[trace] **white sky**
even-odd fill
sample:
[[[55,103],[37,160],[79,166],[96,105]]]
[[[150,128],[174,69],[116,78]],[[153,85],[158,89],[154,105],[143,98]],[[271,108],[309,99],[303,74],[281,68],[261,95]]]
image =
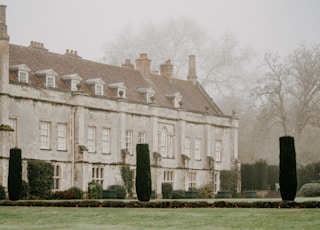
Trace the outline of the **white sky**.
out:
[[[301,41],[305,41],[309,43],[320,43],[320,0],[0,0],[0,4],[7,5],[7,24],[11,43],[26,46],[32,41],[44,43],[45,47],[54,53],[65,53],[65,49],[77,50],[80,56],[86,59],[97,60],[102,57],[105,43],[114,39],[114,35],[128,25],[133,25],[136,29],[139,23],[150,22],[160,22],[169,18],[191,17],[211,33],[218,35],[228,32],[235,34],[240,44],[249,46],[262,54],[267,51],[276,51],[282,55],[286,55],[298,46]]]

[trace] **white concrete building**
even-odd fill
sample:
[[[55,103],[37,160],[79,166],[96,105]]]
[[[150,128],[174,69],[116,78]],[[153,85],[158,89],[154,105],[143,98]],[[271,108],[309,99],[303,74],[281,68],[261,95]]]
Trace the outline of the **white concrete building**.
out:
[[[66,50],[65,54],[52,53],[41,43],[33,42],[27,47],[9,43],[4,6],[0,6],[0,125],[0,184],[7,186],[9,148],[16,146],[22,149],[22,156],[24,164],[23,177],[26,181],[26,160],[31,159],[39,159],[51,162],[54,166],[54,190],[64,190],[76,185],[86,192],[89,181],[96,180],[103,184],[104,189],[113,184],[123,184],[119,170],[125,162],[134,170],[136,164],[135,147],[136,143],[149,143],[152,180],[152,188],[157,194],[161,194],[161,182],[172,182],[174,189],[187,189],[191,187],[198,187],[209,182],[214,183],[218,192],[220,183],[219,171],[224,170],[240,170],[238,158],[238,118],[224,115],[197,81],[194,55],[189,56],[189,73],[185,81],[172,77],[173,67],[169,60],[160,66],[160,74],[150,74],[150,62],[146,54],[141,54],[133,66],[128,60],[120,67],[89,61],[80,57],[76,51]],[[11,126],[15,132],[6,131],[4,124]]]

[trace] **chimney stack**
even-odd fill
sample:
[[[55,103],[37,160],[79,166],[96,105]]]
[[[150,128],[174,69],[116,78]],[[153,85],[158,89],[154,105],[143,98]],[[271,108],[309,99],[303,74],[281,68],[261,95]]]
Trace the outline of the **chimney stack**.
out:
[[[162,75],[166,77],[171,78],[173,74],[173,64],[172,66],[171,61],[170,59],[168,60],[163,64],[160,65],[160,75]]]
[[[187,80],[192,82],[195,85],[197,83],[196,68],[196,59],[195,55],[189,55],[189,69],[188,73]]]
[[[141,53],[138,59],[136,59],[136,69],[141,72],[142,75],[147,78],[150,77],[150,72],[151,60],[149,59],[148,58],[146,53],[142,53],[142,55]]]
[[[9,37],[7,33],[6,16],[6,6],[4,5],[0,5],[0,40],[4,40],[9,41]]]
[[[9,37],[7,33],[6,16],[6,6],[4,5],[0,5],[0,93],[4,93],[5,89],[9,82]],[[1,106],[0,109],[1,111]]]

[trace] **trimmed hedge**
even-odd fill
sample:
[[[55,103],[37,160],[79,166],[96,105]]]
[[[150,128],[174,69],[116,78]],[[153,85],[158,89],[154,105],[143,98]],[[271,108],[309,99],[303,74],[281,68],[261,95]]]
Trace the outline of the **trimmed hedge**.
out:
[[[165,182],[161,184],[162,190],[162,198],[165,199],[170,199],[172,198],[173,188],[172,184],[168,182]]]
[[[30,192],[30,197],[33,199],[50,199],[52,195],[51,191],[53,186],[53,177],[54,169],[52,164],[44,161],[38,160],[28,160],[28,165],[27,169],[28,173],[28,177]]]
[[[6,198],[6,196],[5,187],[0,184],[0,200],[5,200]]]
[[[224,170],[220,172],[221,187],[221,191],[223,191],[231,193],[233,195],[237,193],[238,174],[238,172],[236,171],[228,171]]]
[[[280,144],[280,167],[279,165],[280,170],[279,174],[280,190],[282,200],[287,201],[293,201],[295,198],[297,190],[297,185],[296,162],[296,155],[294,142],[294,138],[290,136],[284,136],[279,138]]]
[[[139,201],[149,201],[151,196],[151,177],[150,164],[149,145],[147,144],[137,144],[136,147],[136,188],[137,196]]]
[[[8,191],[9,199],[12,200],[19,200],[21,196],[22,186],[22,168],[21,149],[19,148],[13,148],[11,149],[10,150],[9,166],[8,181]]]
[[[12,201],[6,200],[4,201],[0,201],[0,206],[19,206],[62,207],[88,207],[95,208],[93,207],[102,208],[102,207],[109,208],[111,207],[116,208],[278,208],[294,209],[301,208],[320,208],[320,201],[307,201],[303,202],[281,201],[266,201],[244,202],[236,202],[227,201],[223,200],[210,202],[204,201],[180,201],[176,200],[168,201],[154,201],[150,202],[128,201],[130,202],[123,201],[119,201],[111,200],[107,201],[93,200],[71,201]]]
[[[21,195],[20,199],[29,199],[30,194],[29,190],[30,191],[29,185],[26,181],[22,180],[22,188]]]
[[[83,195],[83,193],[81,189],[77,187],[72,187],[67,190],[63,191],[57,191],[53,193],[52,198],[53,199],[82,199]]]
[[[127,194],[126,191],[126,190],[125,186],[121,185],[112,185],[107,189],[111,190],[115,190],[117,195],[117,197],[115,198],[120,199],[125,199]]]
[[[183,190],[173,190],[172,195],[172,199],[184,199],[185,197],[185,191]]]

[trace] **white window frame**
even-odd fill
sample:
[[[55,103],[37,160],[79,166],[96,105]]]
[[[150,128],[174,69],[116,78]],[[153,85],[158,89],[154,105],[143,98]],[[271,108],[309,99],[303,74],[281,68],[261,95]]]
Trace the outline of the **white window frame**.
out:
[[[95,152],[96,148],[96,127],[92,126],[88,126],[87,133],[87,144],[88,152],[93,153]]]
[[[103,85],[101,84],[95,84],[95,94],[101,96],[103,96]]]
[[[104,178],[104,171],[105,171],[103,167],[99,166],[93,166],[92,168],[92,172],[91,177],[93,182],[99,183],[103,188]]]
[[[126,130],[125,135],[125,148],[130,154],[131,156],[133,153],[133,131],[131,130]]]
[[[56,88],[55,87],[56,84],[55,83],[55,76],[51,75],[46,75],[46,87]]]
[[[201,138],[195,138],[194,143],[194,159],[197,160],[201,160]]]
[[[138,142],[139,144],[144,143],[146,143],[146,132],[138,132]]]
[[[102,153],[106,154],[110,154],[111,152],[111,148],[110,144],[111,144],[110,140],[111,134],[111,129],[109,128],[103,128],[102,131]]]
[[[57,164],[52,165],[54,166],[53,184],[53,191],[57,191],[61,190],[62,174],[62,170],[61,165]]]
[[[41,121],[40,124],[40,149],[50,149],[50,126],[51,126],[50,122],[45,121]]]
[[[26,71],[20,70],[18,72],[18,81],[24,83],[28,83],[29,75],[30,74]]]
[[[67,149],[67,124],[63,123],[58,123],[57,130],[57,150],[66,151]]]
[[[163,173],[163,182],[169,183],[173,184],[174,176],[174,172],[171,170],[165,170]]]
[[[220,162],[221,162],[222,158],[222,141],[220,140],[216,140],[215,143],[215,161]]]
[[[187,188],[196,188],[197,184],[197,172],[195,171],[190,171],[188,174],[189,183],[188,185],[189,187]]]

